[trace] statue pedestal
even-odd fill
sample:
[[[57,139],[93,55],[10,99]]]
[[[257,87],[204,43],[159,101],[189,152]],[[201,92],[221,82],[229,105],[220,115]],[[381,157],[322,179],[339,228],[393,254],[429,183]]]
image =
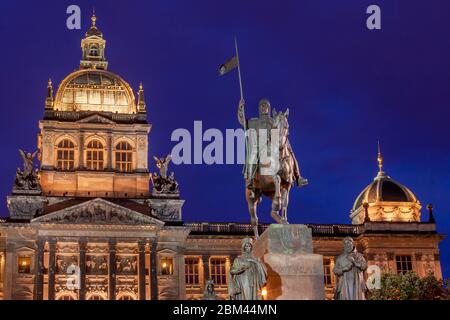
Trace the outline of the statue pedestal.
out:
[[[9,216],[11,220],[30,220],[37,216],[41,214],[43,210],[44,204],[46,202],[46,198],[42,196],[34,194],[30,191],[29,195],[24,194],[20,195],[15,194],[7,196],[7,204],[9,212]]]
[[[323,261],[323,256],[318,254],[313,254],[312,237],[311,229],[304,225],[290,225],[272,224],[267,229],[254,244],[253,253],[263,261],[267,268],[268,273],[267,282],[267,298],[271,300],[325,300]]]

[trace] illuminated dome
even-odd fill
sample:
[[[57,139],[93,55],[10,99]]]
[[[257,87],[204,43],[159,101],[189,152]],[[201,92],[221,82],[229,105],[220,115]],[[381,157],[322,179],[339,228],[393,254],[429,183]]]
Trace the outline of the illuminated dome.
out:
[[[368,185],[359,195],[354,203],[352,210],[353,211],[357,209],[363,205],[364,202],[369,204],[377,202],[416,202],[417,200],[415,196],[407,187],[392,179],[388,176],[382,175],[378,175],[371,184]]]
[[[131,88],[127,82],[117,75],[105,70],[89,69],[82,69],[69,74],[62,82],[59,87],[55,97],[54,108],[55,111],[96,111],[131,114],[136,112],[136,107],[134,95]]]
[[[77,112],[107,112],[123,114],[146,114],[146,108],[142,83],[137,94],[138,100],[135,104],[135,96],[129,84],[119,76],[111,72],[107,71],[108,65],[105,54],[106,45],[106,41],[103,37],[103,33],[99,30],[96,24],[97,19],[94,13],[91,19],[92,23],[90,29],[86,32],[85,37],[81,40],[82,56],[80,63],[80,69],[68,75],[60,84],[54,99],[53,98],[52,82],[49,80],[47,88],[46,106],[46,110],[50,111]]]
[[[361,224],[368,221],[403,222],[420,222],[420,203],[410,189],[404,185],[394,180],[385,174],[382,169],[382,163],[383,159],[379,150],[378,155],[378,160],[379,172],[372,182],[358,195],[353,205],[350,215],[353,224]]]

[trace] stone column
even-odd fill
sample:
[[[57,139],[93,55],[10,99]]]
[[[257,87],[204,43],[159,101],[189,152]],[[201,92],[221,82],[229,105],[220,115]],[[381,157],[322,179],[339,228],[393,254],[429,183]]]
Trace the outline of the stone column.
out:
[[[78,150],[79,154],[79,159],[78,168],[83,169],[85,168],[84,161],[84,132],[80,132],[79,141],[79,146]]]
[[[115,300],[116,296],[115,292],[116,286],[116,243],[115,239],[109,239],[109,292],[109,300]]]
[[[15,253],[15,244],[6,242],[5,260],[4,275],[3,300],[12,300],[13,293],[12,295],[14,284],[13,282],[15,269],[14,267],[14,263],[17,263],[17,257]]]
[[[108,171],[112,170],[113,166],[112,161],[112,133],[110,132],[108,132],[107,141],[107,167]]]
[[[37,243],[37,250],[35,264],[36,273],[35,286],[35,299],[38,300],[43,300],[43,293],[44,271],[44,255],[45,239],[42,238],[38,238]]]
[[[210,277],[210,264],[209,266],[210,255],[202,255],[201,260],[202,258],[203,272],[203,285],[207,285],[206,284]]]
[[[176,273],[178,277],[178,289],[179,287],[178,294],[178,299],[182,300],[186,300],[186,288],[185,267],[185,261],[184,252],[179,252],[175,257],[175,265],[174,267],[178,270]]]
[[[150,268],[151,296],[151,300],[158,300],[158,289],[157,268],[157,254],[156,250],[157,248],[157,244],[155,239],[152,239],[150,243],[151,248],[150,249]]]
[[[86,246],[87,242],[85,238],[80,238],[79,241],[79,266],[80,272],[79,276],[80,276],[79,282],[80,286],[79,293],[79,300],[85,300],[86,298]]]
[[[54,300],[55,298],[55,269],[56,267],[55,262],[56,240],[55,238],[50,238],[49,241],[49,259],[48,280],[48,300]]]
[[[138,272],[139,276],[139,300],[144,300],[146,299],[145,288],[146,283],[145,264],[145,247],[146,243],[145,240],[143,240],[138,242],[138,252],[139,256],[138,258],[139,268]]]

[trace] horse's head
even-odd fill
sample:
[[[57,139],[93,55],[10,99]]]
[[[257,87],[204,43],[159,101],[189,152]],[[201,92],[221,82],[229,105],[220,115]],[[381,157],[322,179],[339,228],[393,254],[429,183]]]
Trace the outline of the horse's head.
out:
[[[288,108],[285,112],[279,111],[281,112],[277,112],[274,107],[273,111],[272,117],[273,115],[273,129],[278,129],[280,148],[281,148],[285,145],[289,134],[289,124],[288,122],[289,110]]]

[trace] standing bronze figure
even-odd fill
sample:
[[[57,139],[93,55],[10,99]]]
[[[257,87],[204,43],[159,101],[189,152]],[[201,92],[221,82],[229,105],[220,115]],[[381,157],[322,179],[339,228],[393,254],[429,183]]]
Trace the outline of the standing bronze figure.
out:
[[[256,257],[252,255],[253,246],[251,238],[247,237],[243,239],[241,248],[242,250],[242,255],[236,258],[234,261],[230,271],[230,280],[228,285],[229,295],[232,300],[262,300],[262,288],[266,285],[267,277],[267,271],[265,265]]]
[[[365,300],[365,293],[367,289],[364,278],[364,272],[367,268],[367,263],[363,255],[357,252],[352,238],[347,236],[344,240],[344,252],[336,258],[336,262],[333,271],[338,278],[335,293],[335,300]]]
[[[259,237],[258,228],[257,206],[261,201],[261,196],[264,195],[272,200],[271,216],[278,223],[287,224],[287,210],[289,199],[289,192],[294,182],[300,187],[306,185],[309,181],[301,177],[298,163],[288,139],[289,131],[288,117],[289,110],[277,113],[274,109],[271,117],[271,106],[268,100],[262,99],[259,104],[259,118],[245,119],[245,103],[241,98],[238,109],[238,120],[246,131],[246,159],[244,169],[244,177],[246,181],[246,198],[254,231],[255,237]]]

